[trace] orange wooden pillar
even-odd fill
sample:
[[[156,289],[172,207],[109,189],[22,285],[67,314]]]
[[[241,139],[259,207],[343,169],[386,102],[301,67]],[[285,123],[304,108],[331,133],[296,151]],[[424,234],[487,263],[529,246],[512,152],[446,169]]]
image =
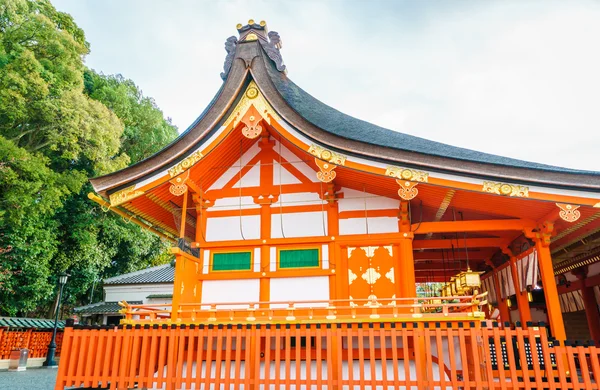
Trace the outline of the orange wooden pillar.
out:
[[[323,199],[328,202],[326,211],[327,215],[327,234],[331,237],[331,241],[328,245],[329,266],[331,269],[331,273],[329,277],[330,295],[330,299],[343,299],[348,297],[348,288],[345,282],[348,272],[348,266],[347,261],[342,261],[338,246],[335,240],[339,234],[339,207],[337,197],[335,193],[335,187],[333,183],[328,183],[327,194],[322,194]]]
[[[266,276],[270,269],[270,248],[267,244],[271,231],[271,207],[270,203],[263,203],[261,206],[261,237],[263,245],[261,245],[260,251],[261,255],[260,262],[260,268],[261,276],[260,281],[259,300],[262,302],[266,302],[270,300],[270,278]],[[265,305],[261,303],[261,307],[265,307]],[[266,195],[265,199],[269,199]]]
[[[593,286],[586,286],[587,267],[582,267],[571,272],[581,281],[581,291],[590,335],[590,339],[597,343],[600,341],[600,313],[598,309],[598,304],[595,297]]]
[[[566,335],[555,278],[553,268],[551,255],[550,251],[551,235],[553,228],[553,223],[545,223],[539,230],[534,239],[538,257],[538,261],[545,298],[549,323],[552,334],[555,339],[562,341],[566,340]]]
[[[401,201],[400,209],[399,228],[400,233],[399,248],[399,269],[397,275],[399,276],[395,282],[401,284],[400,289],[402,293],[402,297],[416,297],[416,284],[413,249],[413,241],[414,235],[411,231],[411,226],[409,212],[409,206],[408,201]]]
[[[197,275],[195,283],[197,292],[196,295],[196,302],[202,302],[202,288],[204,271],[202,267],[209,267],[209,264],[204,264],[202,249],[204,244],[206,244],[207,211],[207,207],[204,202],[203,195],[193,194],[192,199],[196,208],[196,212],[198,216],[196,223],[196,232],[195,234],[196,246],[199,250],[199,271]]]
[[[269,241],[271,237],[271,204],[272,198],[270,193],[263,193],[262,196],[254,199],[255,202],[261,205],[260,217],[261,224],[260,235],[262,242],[260,249],[261,256],[260,261],[260,270],[261,274],[259,292],[259,300],[262,302],[270,301],[270,278],[267,276],[270,271],[270,250]],[[260,167],[260,184],[261,188],[272,188],[274,175],[272,150],[275,143],[270,138],[270,134],[265,130],[261,135],[261,139],[258,144],[261,150]],[[266,304],[261,304],[261,307],[266,307]],[[278,169],[284,169],[280,165]]]
[[[173,295],[172,301],[171,318],[172,321],[176,321],[179,317],[179,312],[181,301],[181,296],[185,287],[184,288],[185,270],[185,258],[176,254]],[[186,186],[182,196],[183,196],[179,232],[179,238],[182,239],[185,237],[185,231],[187,214],[188,196],[188,187]]]

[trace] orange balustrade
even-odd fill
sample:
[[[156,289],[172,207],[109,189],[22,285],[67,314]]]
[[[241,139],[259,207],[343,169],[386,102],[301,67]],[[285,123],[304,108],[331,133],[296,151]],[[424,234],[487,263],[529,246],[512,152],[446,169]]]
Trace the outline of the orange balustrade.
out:
[[[178,389],[287,389],[291,388],[364,389],[396,389],[410,386],[420,389],[597,389],[600,376],[599,349],[593,346],[564,346],[548,341],[545,327],[505,328],[483,322],[400,323],[385,322],[366,324],[331,324],[223,325],[160,325],[66,328],[64,346],[55,389],[62,389],[66,386],[119,389],[143,388]]]
[[[264,324],[301,322],[303,323],[370,322],[391,321],[395,322],[412,321],[482,320],[485,316],[481,308],[487,304],[487,292],[472,296],[409,298],[334,300],[325,301],[261,302],[209,303],[181,303],[174,306],[170,304],[149,304],[131,305],[124,301],[119,303],[123,308],[120,312],[126,316],[122,324],[184,323],[188,324],[213,323],[260,323]],[[172,309],[178,315],[172,316]]]

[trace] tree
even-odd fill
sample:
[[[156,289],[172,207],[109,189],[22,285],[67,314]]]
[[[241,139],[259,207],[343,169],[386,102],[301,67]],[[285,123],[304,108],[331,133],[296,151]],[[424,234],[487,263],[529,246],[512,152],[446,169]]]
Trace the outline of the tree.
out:
[[[90,70],[85,70],[84,75],[85,92],[92,98],[101,102],[112,110],[123,122],[125,128],[121,142],[121,150],[127,153],[132,162],[137,162],[155,153],[175,138],[178,134],[176,127],[171,124],[170,120],[165,120],[162,113],[152,98],[145,97],[132,80],[125,79],[121,75],[109,76],[102,75]]]
[[[135,162],[148,157],[176,137],[177,130],[163,115],[151,98],[145,97],[132,81],[119,76],[105,76],[84,68],[83,57],[90,51],[84,33],[75,23],[70,15],[56,11],[48,0],[1,0],[0,8],[0,315],[45,315],[52,306],[56,274],[68,270],[72,275],[65,291],[66,302],[73,304],[87,303],[90,288],[96,280],[169,260],[164,244],[156,237],[110,213],[106,213],[87,199],[87,193],[92,190],[86,179],[125,167],[131,160]]]

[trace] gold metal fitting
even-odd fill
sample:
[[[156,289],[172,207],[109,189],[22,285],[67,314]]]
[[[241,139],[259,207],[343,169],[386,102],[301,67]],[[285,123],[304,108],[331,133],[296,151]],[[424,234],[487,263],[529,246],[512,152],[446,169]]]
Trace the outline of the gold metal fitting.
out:
[[[249,19],[248,22],[249,26],[250,25],[256,24],[255,23],[254,19]]]

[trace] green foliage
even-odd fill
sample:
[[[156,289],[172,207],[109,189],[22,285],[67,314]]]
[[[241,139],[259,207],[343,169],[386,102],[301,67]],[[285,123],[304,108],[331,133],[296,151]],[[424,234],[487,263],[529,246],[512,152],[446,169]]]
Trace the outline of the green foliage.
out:
[[[73,305],[86,303],[91,286],[96,280],[170,261],[165,245],[156,237],[132,224],[128,224],[111,213],[105,213],[86,198],[91,190],[87,178],[123,168],[131,161],[136,162],[154,153],[176,137],[177,131],[163,115],[151,98],[145,97],[132,81],[119,76],[105,76],[86,69],[82,58],[90,50],[83,31],[77,26],[70,15],[59,12],[46,0],[0,0],[0,315],[47,315],[55,296],[56,274],[66,270],[72,275],[65,291],[66,301]]]
[[[91,70],[85,70],[84,77],[85,92],[92,98],[101,102],[112,110],[122,120],[125,127],[121,143],[121,150],[126,152],[133,162],[137,162],[157,152],[177,136],[177,129],[169,121],[163,118],[163,114],[158,108],[152,98],[144,97],[132,80],[124,79],[121,75],[109,76],[98,74]]]

